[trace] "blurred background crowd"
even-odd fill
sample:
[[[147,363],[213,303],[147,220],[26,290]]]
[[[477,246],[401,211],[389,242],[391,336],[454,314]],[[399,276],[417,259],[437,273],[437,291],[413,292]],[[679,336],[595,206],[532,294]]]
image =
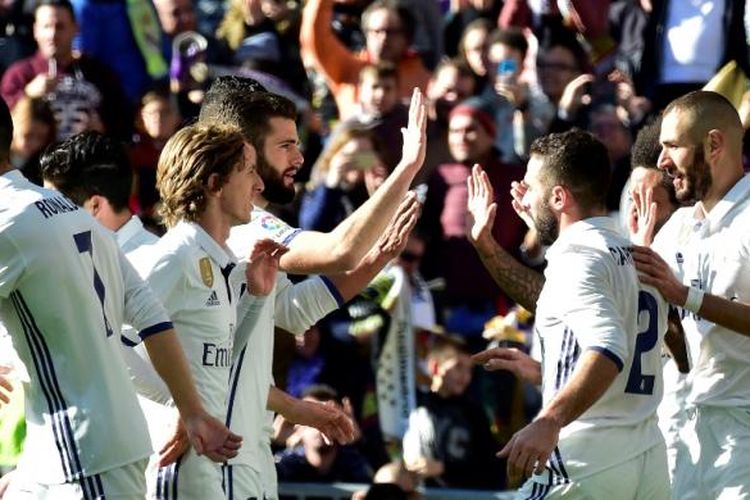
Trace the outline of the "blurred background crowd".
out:
[[[658,133],[637,135],[672,98],[707,85],[724,93],[738,107],[744,126],[750,127],[748,34],[750,2],[729,0],[74,0],[0,0],[0,94],[11,107],[15,128],[11,161],[30,179],[40,183],[39,155],[51,144],[92,128],[121,140],[129,150],[133,172],[121,181],[133,184],[126,209],[139,216],[156,235],[165,230],[157,216],[156,164],[163,145],[178,129],[196,118],[203,94],[215,77],[234,74],[252,78],[296,103],[305,162],[298,176],[295,203],[271,209],[294,227],[329,232],[370,196],[398,163],[409,97],[414,86],[422,88],[429,104],[428,154],[414,187],[425,201],[420,222],[394,266],[401,272],[381,274],[363,294],[310,329],[300,340],[280,334],[274,363],[276,383],[295,396],[342,403],[357,418],[359,439],[351,446],[330,445],[313,429],[298,429],[277,421],[278,470],[280,482],[399,482],[406,492],[421,481],[430,486],[495,490],[509,487],[495,452],[536,413],[540,403],[539,391],[506,372],[486,372],[472,365],[469,354],[494,343],[529,351],[533,318],[505,297],[490,277],[467,238],[466,180],[474,163],[483,165],[496,192],[499,211],[494,234],[500,245],[532,267],[544,268],[544,248],[512,210],[509,183],[523,177],[530,144],[536,137],[577,127],[590,131],[607,146],[613,172],[607,207],[626,224],[629,214],[628,185],[632,167],[654,168],[659,154]],[[12,467],[18,429],[3,430],[0,459]],[[390,388],[392,375],[403,366],[415,367],[406,392]],[[412,413],[406,426],[390,425],[389,403]],[[406,348],[392,347],[388,337],[403,335],[402,324],[411,330]],[[669,199],[669,185],[657,174],[652,183]],[[406,294],[410,306],[405,310],[394,305]]]

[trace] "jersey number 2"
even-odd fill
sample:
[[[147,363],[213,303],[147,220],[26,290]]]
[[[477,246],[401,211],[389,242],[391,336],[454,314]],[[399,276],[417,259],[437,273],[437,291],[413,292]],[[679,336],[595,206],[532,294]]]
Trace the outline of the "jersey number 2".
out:
[[[104,303],[105,299],[105,288],[99,274],[94,265],[93,254],[93,249],[91,231],[85,231],[74,235],[74,239],[79,253],[89,253],[92,262],[93,276],[93,285],[101,304],[102,310],[102,314],[107,334],[107,337],[113,335],[113,331],[106,316]]]
[[[656,375],[646,375],[642,373],[642,355],[656,347],[658,339],[658,305],[656,299],[650,294],[644,291],[640,291],[638,298],[638,306],[639,318],[642,313],[648,314],[646,330],[640,332],[636,338],[636,342],[633,361],[626,385],[625,393],[648,395],[653,394]]]

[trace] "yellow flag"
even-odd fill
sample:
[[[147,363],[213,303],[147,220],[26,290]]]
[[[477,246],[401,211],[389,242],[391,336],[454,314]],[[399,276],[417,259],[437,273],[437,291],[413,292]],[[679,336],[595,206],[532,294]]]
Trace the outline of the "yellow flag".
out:
[[[717,73],[702,89],[704,90],[717,92],[729,100],[735,107],[739,109],[742,97],[746,90],[750,89],[750,81],[735,61],[731,61],[720,69]]]

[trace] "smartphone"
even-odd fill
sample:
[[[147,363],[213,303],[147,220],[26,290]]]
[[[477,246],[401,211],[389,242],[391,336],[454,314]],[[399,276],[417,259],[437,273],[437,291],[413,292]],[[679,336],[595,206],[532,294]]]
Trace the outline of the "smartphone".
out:
[[[512,83],[515,77],[515,75],[518,69],[518,63],[513,59],[505,59],[500,61],[497,67],[496,74],[500,83]]]

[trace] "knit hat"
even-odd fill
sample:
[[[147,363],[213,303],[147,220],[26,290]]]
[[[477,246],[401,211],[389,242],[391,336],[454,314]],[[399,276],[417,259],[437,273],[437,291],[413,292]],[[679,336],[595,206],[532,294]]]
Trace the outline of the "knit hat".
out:
[[[495,109],[489,101],[480,97],[470,97],[457,105],[450,113],[450,118],[459,115],[468,115],[476,119],[479,123],[487,132],[490,136],[494,137],[496,133],[495,114]]]

